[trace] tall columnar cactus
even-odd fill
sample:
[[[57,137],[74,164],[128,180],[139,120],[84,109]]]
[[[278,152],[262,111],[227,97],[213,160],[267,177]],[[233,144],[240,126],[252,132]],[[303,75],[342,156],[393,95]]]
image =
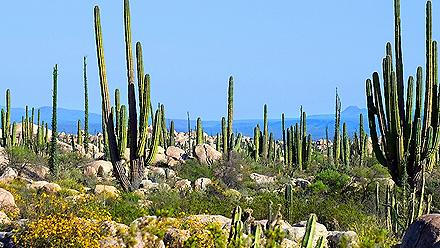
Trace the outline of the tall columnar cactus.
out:
[[[171,120],[170,125],[169,140],[169,146],[175,146],[175,125],[173,120]]]
[[[127,146],[127,112],[125,104],[120,107],[119,119],[118,124],[119,122],[120,126],[118,130],[118,144],[119,156],[122,158],[124,158],[125,151]]]
[[[343,126],[343,139],[342,143],[343,147],[343,161],[345,169],[348,169],[350,166],[350,158],[351,152],[350,148],[351,144],[349,136],[347,130],[346,124],[344,121]]]
[[[13,146],[17,145],[17,141],[16,126],[16,122],[13,122],[12,126],[11,137],[11,142],[12,146]]]
[[[268,153],[267,158],[269,161],[273,161],[274,157],[275,157],[274,152],[274,148],[275,150],[274,143],[273,135],[272,131],[269,135],[268,148]]]
[[[357,138],[356,137],[355,147],[355,151],[357,154],[359,158],[359,162],[362,166],[367,152],[367,147],[368,137],[364,130],[363,121],[363,114],[361,113],[359,117],[359,137],[356,136],[356,132],[355,135]]]
[[[222,139],[223,149],[223,153],[225,153],[226,154],[228,150],[228,141],[227,132],[226,121],[225,117],[222,117],[221,121],[222,131]]]
[[[10,91],[8,88],[6,91],[6,111],[2,110],[4,112],[4,116],[2,120],[2,129],[3,145],[6,146],[10,146],[11,144],[11,102]]]
[[[258,161],[260,156],[259,152],[260,148],[260,128],[258,124],[257,125],[254,129],[254,157],[255,161]]]
[[[241,219],[242,211],[241,207],[237,206],[234,210],[232,214],[231,225],[230,231],[228,239],[228,247],[241,247],[243,230],[243,223]]]
[[[260,248],[261,246],[261,238],[262,232],[263,234],[262,228],[260,224],[257,224],[253,232],[253,239],[252,243],[251,248]]]
[[[221,134],[217,133],[216,138],[216,149],[217,151],[221,151],[221,140],[220,135]]]
[[[87,59],[85,56],[83,59],[83,71],[84,91],[84,148],[86,153],[88,152],[89,144],[89,116],[88,97],[88,93],[87,74]]]
[[[264,108],[264,113],[263,134],[262,151],[262,157],[265,159],[267,159],[268,151],[268,128],[267,111],[267,106],[265,103]]]
[[[300,128],[300,127],[297,122],[295,125],[294,133],[295,145],[296,154],[295,159],[298,169],[301,170],[303,169],[302,165],[303,153],[302,155],[303,149],[302,140],[302,136]]]
[[[233,133],[233,77],[231,76],[229,77],[228,86],[228,103],[227,130],[228,144],[232,144],[231,137]],[[232,149],[234,147],[229,147],[229,149]]]
[[[282,130],[283,146],[283,157],[284,161],[283,162],[285,166],[287,164],[287,160],[286,143],[286,138],[285,121],[285,115],[286,114],[282,113]]]
[[[333,159],[335,167],[339,167],[340,153],[341,142],[340,137],[340,124],[341,106],[341,102],[337,91],[336,89],[336,94],[335,113],[335,123],[334,132],[333,151]]]
[[[387,167],[393,179],[400,186],[405,185],[407,181],[412,186],[417,186],[422,179],[422,167],[430,168],[434,155],[439,146],[440,137],[438,100],[440,99],[438,95],[437,66],[437,42],[432,40],[432,6],[431,1],[427,1],[426,8],[426,76],[424,97],[425,101],[422,107],[423,76],[421,67],[417,67],[415,107],[413,107],[414,99],[414,80],[411,75],[408,80],[406,99],[406,104],[404,104],[405,99],[403,77],[400,18],[400,0],[395,0],[395,67],[392,61],[393,60],[391,44],[387,42],[386,51],[386,56],[383,60],[383,81],[384,97],[382,94],[379,76],[378,72],[373,73],[372,82],[369,78],[366,82],[366,89],[370,134],[375,155],[379,162]],[[420,147],[416,144],[420,137]],[[376,126],[376,119],[379,126]]]
[[[53,93],[52,114],[52,131],[50,148],[49,157],[49,166],[50,170],[53,175],[56,175],[58,171],[57,170],[57,137],[58,136],[57,131],[57,86],[58,72],[58,68],[56,64],[53,70]]]
[[[187,114],[187,120],[188,136],[188,143],[187,141],[188,149],[188,153],[191,154],[192,154],[191,136],[191,128],[190,115],[188,111]]]
[[[79,119],[77,122],[77,144],[80,146],[84,145],[83,144],[83,140],[81,126],[81,122]]]
[[[160,107],[161,109],[161,123],[162,133],[163,145],[166,149],[167,145],[168,135],[168,131],[166,126],[165,109],[164,105],[162,103]]]
[[[38,109],[37,114],[37,143],[36,141],[37,152],[42,148],[43,144],[43,136],[44,128],[42,124],[40,123],[41,119],[41,111],[42,110]]]
[[[2,136],[2,140],[1,145],[4,147],[8,146],[7,145],[7,141],[6,143],[7,138],[6,127],[6,116],[5,111],[2,107],[1,112],[1,120]]]
[[[196,144],[199,145],[203,144],[204,142],[203,132],[202,121],[200,117],[197,118],[196,135]]]
[[[115,111],[114,110],[115,117],[115,124],[116,122],[115,128],[116,136],[120,135],[119,134],[119,130],[121,129],[120,116],[121,107],[120,96],[120,91],[119,89],[115,89],[115,105],[114,107]]]
[[[134,190],[139,188],[140,182],[143,177],[144,166],[151,163],[157,151],[158,144],[161,133],[161,112],[160,108],[156,111],[153,129],[153,136],[148,156],[145,157],[146,138],[148,134],[148,127],[146,122],[142,121],[143,125],[138,128],[137,123],[137,116],[134,77],[134,63],[132,53],[130,18],[129,1],[124,0],[124,19],[125,35],[128,88],[128,98],[129,114],[128,123],[130,151],[130,170],[127,174],[120,155],[116,138],[114,124],[114,117],[111,111],[111,106],[106,73],[100,17],[99,7],[95,6],[94,12],[95,22],[95,32],[97,53],[99,74],[101,90],[103,114],[103,120],[107,135],[110,158],[114,168],[114,172],[121,185],[124,190]],[[141,99],[145,99],[148,91],[145,81],[139,79],[137,83],[142,84]],[[139,118],[143,120],[147,119],[146,114],[149,106],[143,103]],[[138,55],[138,61],[140,60]]]

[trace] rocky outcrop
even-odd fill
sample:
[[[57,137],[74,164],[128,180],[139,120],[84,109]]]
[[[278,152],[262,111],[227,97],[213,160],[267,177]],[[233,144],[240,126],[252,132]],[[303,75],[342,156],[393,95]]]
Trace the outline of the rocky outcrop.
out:
[[[191,181],[190,181],[186,179],[182,179],[180,180],[176,182],[175,181],[174,188],[180,191],[191,191],[192,189],[191,185]]]
[[[358,241],[359,243],[358,237],[356,233],[352,231],[345,231],[347,232],[341,231],[330,231],[328,234],[327,239],[329,247],[330,248],[337,248],[341,247],[352,248],[358,247]]]
[[[250,177],[255,183],[260,184],[266,184],[275,182],[276,177],[272,177],[264,175],[262,175],[257,173],[254,173],[250,174]]]
[[[200,163],[210,165],[219,160],[222,158],[222,153],[218,151],[214,148],[211,146],[207,144],[199,144],[201,145],[197,145],[194,149],[194,153],[196,157]]]
[[[10,167],[6,167],[6,168],[3,173],[0,177],[0,182],[4,183],[8,183],[15,179],[18,175],[17,171],[14,169]]]
[[[440,214],[430,214],[422,216],[412,223],[406,231],[401,244],[400,248],[440,248]]]
[[[100,160],[96,160],[89,164],[84,168],[84,175],[90,177],[111,177],[112,175],[113,170],[113,166],[111,162],[110,161]]]
[[[0,188],[0,209],[4,211],[5,213],[12,212],[17,212],[18,210],[18,208],[15,202],[15,199],[13,195],[8,191],[2,188]]]

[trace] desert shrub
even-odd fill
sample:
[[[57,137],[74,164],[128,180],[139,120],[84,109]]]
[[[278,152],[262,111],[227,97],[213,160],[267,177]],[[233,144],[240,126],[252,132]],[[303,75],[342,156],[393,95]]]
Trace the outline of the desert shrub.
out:
[[[22,169],[23,168],[28,165],[46,165],[47,163],[47,159],[41,156],[36,154],[33,150],[25,146],[13,146],[6,148],[6,153],[8,157],[9,161],[8,167],[9,166],[18,170]]]
[[[105,208],[112,217],[116,222],[123,223],[128,225],[136,219],[140,217],[148,215],[148,209],[144,207],[140,204],[143,199],[139,196],[130,192],[124,192],[117,198],[107,198],[102,200],[103,208]]]
[[[179,177],[188,179],[189,180],[193,182],[197,179],[200,178],[204,177],[209,178],[213,178],[214,174],[211,166],[200,164],[197,160],[193,159],[194,160],[188,160],[183,164],[179,165],[176,169],[176,171]]]
[[[100,223],[93,220],[81,218],[72,213],[68,214],[57,213],[59,214],[42,215],[26,224],[23,229],[14,236],[15,243],[22,247],[100,247],[99,242],[101,238],[102,234]]]
[[[328,186],[333,192],[339,192],[345,187],[349,184],[350,180],[349,176],[345,174],[332,169],[327,169],[322,171],[315,175],[315,180],[323,181],[322,182],[323,184]]]

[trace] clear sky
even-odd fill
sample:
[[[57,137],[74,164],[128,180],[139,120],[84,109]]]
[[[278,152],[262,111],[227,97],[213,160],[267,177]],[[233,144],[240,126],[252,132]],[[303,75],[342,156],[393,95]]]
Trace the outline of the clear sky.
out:
[[[188,109],[192,116],[201,116],[206,120],[217,120],[226,114],[227,81],[230,74],[235,78],[235,119],[262,118],[263,103],[269,104],[269,118],[278,118],[283,111],[290,117],[297,116],[299,104],[310,114],[334,112],[334,89],[338,86],[344,108],[350,105],[365,106],[364,81],[375,69],[379,71],[386,41],[393,40],[393,0],[340,0],[334,1],[322,0],[308,1],[286,0],[241,0],[203,1],[199,0],[171,1],[131,0],[133,42],[139,41],[143,44],[145,71],[151,74],[153,102],[165,103],[168,118],[185,118]],[[120,87],[125,103],[127,87],[123,27],[123,0],[37,1],[3,1],[0,11],[0,95],[9,87],[12,91],[12,101],[14,107],[51,105],[51,81],[52,67],[57,62],[59,66],[59,106],[72,109],[83,109],[82,56],[88,56],[89,70],[90,111],[100,113],[100,96],[93,26],[93,5],[98,4],[100,8],[109,83],[112,90]],[[402,0],[403,49],[406,75],[414,74],[417,65],[424,65],[424,53],[425,1]],[[440,26],[436,14],[440,13],[440,3],[434,2],[434,38],[438,37]]]

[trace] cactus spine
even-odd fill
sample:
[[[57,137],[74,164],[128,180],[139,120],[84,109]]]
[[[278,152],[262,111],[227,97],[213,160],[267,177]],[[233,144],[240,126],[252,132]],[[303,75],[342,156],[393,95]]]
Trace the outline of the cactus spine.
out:
[[[432,40],[432,4],[429,0],[426,5],[426,68],[425,92],[422,116],[422,67],[417,68],[416,93],[416,101],[415,108],[413,108],[413,78],[409,76],[406,103],[406,110],[404,100],[403,70],[401,40],[400,15],[400,0],[395,0],[395,51],[396,65],[393,69],[391,44],[387,43],[386,56],[383,61],[384,98],[382,94],[378,72],[373,73],[373,80],[367,79],[366,84],[366,90],[370,133],[376,157],[381,164],[387,167],[393,179],[400,187],[408,183],[412,186],[416,186],[421,179],[423,165],[429,166],[439,145],[440,135],[438,105],[437,85],[434,81],[437,77],[436,65],[437,59],[437,43]],[[417,138],[421,139],[420,144],[421,150],[415,148]],[[380,132],[380,142],[376,127],[376,117]],[[419,120],[422,124],[418,124]]]
[[[58,137],[57,130],[57,85],[58,73],[58,69],[57,65],[55,65],[53,71],[53,93],[52,114],[52,131],[50,148],[49,159],[49,167],[52,174],[55,175],[57,174],[57,135]]]
[[[203,136],[203,132],[202,121],[200,117],[197,118],[196,137],[196,144],[199,145],[203,144],[204,142]]]

